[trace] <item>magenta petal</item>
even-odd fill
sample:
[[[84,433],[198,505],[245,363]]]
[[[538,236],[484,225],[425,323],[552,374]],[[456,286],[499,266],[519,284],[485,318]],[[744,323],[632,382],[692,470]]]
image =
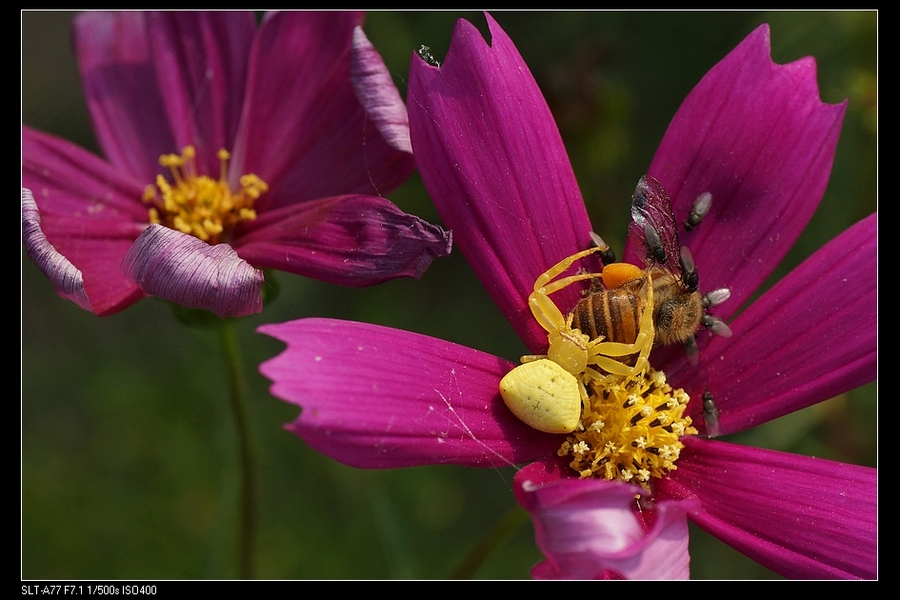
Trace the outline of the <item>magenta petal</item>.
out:
[[[384,139],[376,123],[384,125],[384,115],[370,116],[358,99],[351,80],[353,30],[362,20],[362,15],[354,12],[279,12],[266,16],[256,36],[251,54],[246,102],[234,153],[232,180],[242,173],[254,173],[270,185],[270,191],[257,201],[256,208],[261,212],[312,199],[351,193],[382,195],[390,192],[406,180],[414,167],[411,154],[397,150]],[[369,80],[367,93],[374,94]],[[390,83],[389,79],[381,79],[382,86]]]
[[[660,497],[683,497],[687,494],[699,497],[703,509],[690,517],[701,527],[759,563],[789,578],[877,578],[877,469],[696,438],[682,438],[686,445],[676,470],[660,483]]]
[[[121,260],[145,226],[148,218],[146,209],[139,200],[143,189],[141,184],[103,160],[71,143],[22,126],[22,179],[24,187],[31,189],[41,214],[41,228],[51,245],[83,274],[85,292],[90,300],[92,311],[100,315],[112,314],[129,306],[142,297],[142,292],[124,277],[120,269]]]
[[[41,230],[40,221],[40,213],[30,190],[22,187],[22,220],[23,240],[28,256],[51,282],[59,295],[74,302],[86,310],[91,310],[90,302],[85,292],[82,273],[67,259],[55,249]]]
[[[558,129],[536,82],[510,39],[490,16],[486,16],[493,37],[489,47],[475,26],[465,21],[457,22],[448,56],[439,69],[414,56],[412,60],[408,103],[412,143],[423,181],[446,226],[453,231],[455,242],[504,314],[532,351],[546,349],[546,333],[537,325],[526,304],[537,276],[564,257],[589,247],[591,226]],[[572,288],[559,292],[557,301],[565,308],[575,305],[578,291]]]
[[[148,41],[159,87],[176,144],[167,153],[192,145],[197,149],[196,162],[198,172],[218,176],[220,161],[216,155],[219,150],[233,147],[242,108],[250,48],[256,28],[254,16],[250,11],[180,11],[176,12],[150,12],[145,15]]]
[[[353,31],[351,79],[356,96],[388,145],[402,152],[413,154],[409,137],[409,122],[406,107],[399,93],[383,60],[366,36],[361,27],[357,26]]]
[[[534,431],[515,418],[503,403],[498,393],[499,380],[514,366],[507,361],[481,352],[426,336],[373,325],[326,319],[304,319],[285,323],[261,326],[258,331],[288,343],[286,351],[261,365],[259,370],[272,381],[271,394],[302,407],[300,417],[287,427],[316,450],[346,464],[366,468],[388,468],[445,463],[488,467],[507,466],[551,454],[559,444],[559,437]]]
[[[146,184],[152,183],[160,168],[158,162],[159,157],[176,149],[172,133],[168,126],[161,93],[158,87],[145,31],[145,12],[83,12],[75,18],[73,29],[74,42],[95,134],[106,158],[113,164]]]
[[[653,509],[655,519],[649,531],[635,512],[635,497],[644,493],[639,487],[596,479],[556,478],[557,474],[547,475],[545,463],[534,463],[517,472],[514,483],[517,499],[530,513],[534,521],[537,543],[548,560],[535,568],[533,574],[536,578],[575,579],[688,579],[689,567],[687,513],[699,509],[699,503],[693,499],[657,502]]]
[[[376,284],[399,276],[420,277],[434,258],[449,255],[452,246],[451,235],[440,228],[399,210],[394,204],[380,197],[368,196],[341,196],[306,202],[263,213],[254,221],[246,221],[236,233],[234,246],[242,257],[257,266],[282,270],[333,283],[350,286],[364,286]]]
[[[692,375],[684,387],[692,397],[700,397],[706,387],[714,394],[722,434],[751,427],[853,389],[874,380],[877,374],[877,212],[853,226],[818,251],[755,302],[731,324],[733,338],[715,338],[705,350],[697,375]],[[691,415],[699,415],[701,406],[691,403]]]
[[[137,238],[122,264],[123,273],[147,293],[189,308],[207,309],[222,317],[243,316],[260,312],[263,308],[260,292],[264,280],[262,272],[252,267],[238,256],[234,249],[226,244],[211,246],[195,237],[154,223]]]
[[[771,61],[768,25],[761,25],[716,66],[712,68],[688,96],[673,119],[649,169],[670,193],[678,222],[683,223],[697,194],[709,191],[714,196],[712,208],[704,223],[680,240],[690,246],[698,266],[703,290],[730,287],[733,297],[716,312],[725,319],[739,308],[768,276],[792,246],[821,201],[829,176],[846,104],[828,105],[819,100],[815,61],[810,57],[782,66]],[[637,256],[633,242],[625,258]]]

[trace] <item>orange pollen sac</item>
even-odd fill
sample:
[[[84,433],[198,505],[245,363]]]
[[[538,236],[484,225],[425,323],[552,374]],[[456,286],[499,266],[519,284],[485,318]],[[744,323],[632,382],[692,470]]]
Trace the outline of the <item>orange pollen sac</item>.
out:
[[[643,275],[643,271],[637,266],[627,263],[611,263],[604,266],[601,276],[604,286],[608,289],[612,289],[617,288],[628,282],[640,279]]]
[[[196,167],[196,152],[193,146],[186,146],[181,155],[173,154],[160,156],[160,165],[170,168],[172,184],[161,175],[157,175],[156,186],[148,185],[143,195],[143,201],[150,205],[149,216],[151,223],[158,223],[194,236],[213,245],[224,241],[239,221],[257,218],[253,206],[256,200],[269,189],[267,184],[256,175],[248,174],[240,176],[240,188],[233,192],[226,182],[227,165],[230,155],[224,148],[217,153],[221,163],[219,180],[205,175],[198,175]]]

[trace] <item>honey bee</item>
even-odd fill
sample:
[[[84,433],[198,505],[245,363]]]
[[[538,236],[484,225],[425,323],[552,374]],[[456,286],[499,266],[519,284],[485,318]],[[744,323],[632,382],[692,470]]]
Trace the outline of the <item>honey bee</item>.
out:
[[[723,336],[732,335],[726,323],[706,313],[707,309],[726,300],[731,293],[724,288],[705,295],[698,292],[699,278],[691,251],[678,243],[676,224],[668,195],[660,183],[646,175],[639,180],[633,197],[630,235],[636,235],[647,251],[646,267],[642,268],[628,263],[607,262],[600,273],[584,272],[568,276],[562,276],[575,262],[596,253],[606,262],[615,258],[600,237],[590,232],[595,246],[565,258],[537,277],[527,302],[535,319],[548,334],[547,355],[523,355],[521,365],[509,372],[500,382],[500,393],[505,403],[518,418],[535,429],[551,433],[568,433],[577,425],[581,404],[588,405],[587,382],[604,380],[605,375],[631,378],[649,369],[649,353],[655,344],[685,343],[691,362],[698,360],[694,333],[702,325]],[[550,298],[551,294],[581,281],[591,281],[591,287],[570,313],[564,314]]]
[[[723,302],[731,295],[725,288],[703,295],[698,291],[699,277],[690,248],[679,245],[676,223],[669,196],[661,184],[651,176],[644,176],[638,182],[632,200],[632,221],[628,234],[636,237],[646,250],[646,269],[631,272],[631,280],[621,281],[603,276],[605,290],[594,287],[578,303],[573,312],[572,325],[593,339],[602,337],[611,342],[633,344],[638,334],[641,317],[646,305],[647,282],[651,280],[655,298],[652,309],[655,329],[654,344],[684,343],[691,363],[697,362],[696,332],[701,325],[722,336],[730,336],[731,332],[726,323],[707,313],[707,309]],[[596,244],[603,242],[597,237],[592,236]],[[606,265],[604,272],[614,266]]]

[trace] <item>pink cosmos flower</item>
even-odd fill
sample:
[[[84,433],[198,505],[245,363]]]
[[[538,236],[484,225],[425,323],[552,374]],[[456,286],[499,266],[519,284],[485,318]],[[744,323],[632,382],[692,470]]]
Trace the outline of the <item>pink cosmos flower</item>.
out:
[[[652,494],[635,485],[580,478],[555,455],[564,437],[535,431],[514,418],[499,397],[498,382],[516,363],[446,341],[373,325],[322,319],[304,319],[258,329],[288,344],[285,352],[261,365],[275,396],[303,407],[299,419],[287,426],[313,448],[344,463],[367,469],[446,463],[485,467],[529,463],[514,476],[516,498],[533,516],[538,544],[548,559],[533,569],[536,577],[579,578],[685,578],[689,573],[687,518],[773,571],[795,578],[869,578],[877,576],[876,469],[688,436],[675,470],[653,483]],[[445,62],[438,68],[414,57],[409,88],[411,135],[422,177],[456,243],[531,352],[544,353],[548,340],[525,303],[536,277],[557,261],[589,246],[591,225],[554,120],[531,74],[509,38],[489,15],[490,45],[469,22],[459,21]],[[681,239],[693,249],[704,289],[731,288],[731,300],[716,309],[716,316],[728,320],[752,295],[793,244],[817,207],[827,182],[846,104],[828,105],[820,101],[811,57],[783,66],[771,62],[768,26],[759,27],[699,82],[675,116],[648,171],[669,190],[677,218],[682,223],[699,193],[711,192],[715,203],[701,226]],[[876,379],[876,217],[874,213],[826,245],[731,321],[732,338],[699,336],[700,363],[691,366],[682,348],[658,348],[650,362],[697,400],[707,388],[714,393],[721,435],[736,432],[811,405]],[[570,310],[579,296],[573,285],[553,296],[563,311]],[[696,400],[687,406],[696,426],[703,431],[703,404]],[[628,247],[625,258],[639,262],[638,248]]]
[[[23,237],[27,251],[61,295],[102,316],[118,312],[148,294],[228,317],[261,311],[262,268],[279,269],[343,285],[366,286],[399,276],[420,276],[433,258],[450,251],[450,234],[402,211],[381,196],[399,186],[413,170],[406,109],[381,59],[361,30],[362,14],[294,12],[267,14],[258,28],[252,12],[88,13],[74,19],[74,41],[90,112],[104,160],[68,142],[23,126]],[[159,165],[165,155],[170,168]]]

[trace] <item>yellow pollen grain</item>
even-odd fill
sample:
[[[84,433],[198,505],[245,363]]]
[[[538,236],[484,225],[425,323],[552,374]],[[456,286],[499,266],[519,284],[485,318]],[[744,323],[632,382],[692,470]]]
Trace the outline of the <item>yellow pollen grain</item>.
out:
[[[162,175],[157,176],[155,186],[148,184],[141,199],[149,205],[148,214],[151,223],[158,223],[194,236],[211,244],[223,242],[239,222],[257,218],[253,206],[255,201],[268,190],[268,185],[254,174],[246,174],[239,177],[240,188],[233,192],[225,181],[230,153],[222,149],[216,154],[220,161],[220,179],[197,173],[195,148],[188,146],[182,150],[182,154],[168,154],[160,157],[160,165],[170,169],[171,183]]]
[[[594,477],[627,482],[636,482],[649,489],[649,482],[674,470],[683,445],[679,437],[697,433],[690,418],[684,415],[690,397],[681,390],[673,390],[666,381],[664,373],[651,368],[630,378],[611,375],[598,379],[584,379],[588,400],[582,411],[581,426],[569,435],[558,451],[559,456],[571,457],[570,467],[582,478]]]

